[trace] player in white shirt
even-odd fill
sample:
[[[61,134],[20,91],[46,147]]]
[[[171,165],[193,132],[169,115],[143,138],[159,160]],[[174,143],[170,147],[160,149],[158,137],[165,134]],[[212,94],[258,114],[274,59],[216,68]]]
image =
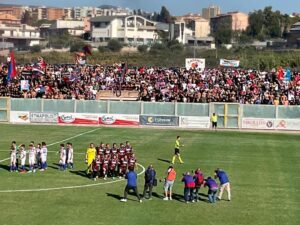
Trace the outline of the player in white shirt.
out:
[[[10,172],[18,171],[17,168],[16,164],[17,156],[17,150],[15,145],[12,145],[10,151]]]
[[[72,143],[68,142],[70,143],[67,143],[68,155],[67,153],[68,158],[67,161],[69,168],[73,169],[74,166],[73,161],[73,150],[74,152],[73,148]]]
[[[26,172],[25,164],[26,162],[26,153],[25,146],[23,143],[20,148],[20,152],[21,168],[21,172],[24,173]]]
[[[47,147],[45,142],[42,142],[41,155],[41,161],[42,167],[40,171],[45,171],[43,170],[47,169]]]
[[[60,170],[64,171],[65,169],[66,171],[66,150],[64,146],[64,144],[60,144],[60,152],[59,150],[60,158],[59,162]]]
[[[34,145],[31,143],[29,146],[29,152],[28,150],[29,158],[28,156],[29,160],[29,171],[27,172],[35,172],[34,164],[35,164],[36,155],[36,151]]]

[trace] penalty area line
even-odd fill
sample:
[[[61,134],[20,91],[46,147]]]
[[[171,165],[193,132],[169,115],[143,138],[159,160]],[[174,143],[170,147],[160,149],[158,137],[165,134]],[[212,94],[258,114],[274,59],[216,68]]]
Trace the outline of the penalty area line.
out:
[[[86,134],[88,134],[98,130],[102,128],[97,128],[95,129],[81,133],[71,137],[64,139],[60,141],[55,142],[47,145],[48,146],[52,146],[56,144],[58,144],[62,142],[68,141],[69,140],[82,136]],[[10,158],[11,157],[0,160],[0,163],[10,159]],[[5,150],[0,150],[1,152]],[[50,150],[49,152],[51,152]]]

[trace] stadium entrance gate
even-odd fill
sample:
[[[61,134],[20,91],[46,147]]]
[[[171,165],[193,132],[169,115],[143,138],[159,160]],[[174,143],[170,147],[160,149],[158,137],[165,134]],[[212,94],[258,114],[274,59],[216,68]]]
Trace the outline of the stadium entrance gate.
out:
[[[232,129],[240,128],[240,104],[234,103],[210,103],[210,115],[211,117],[213,113],[216,113],[218,117],[218,127],[221,128],[234,128]]]
[[[0,122],[9,122],[9,118],[10,106],[10,98],[6,97],[0,97]]]

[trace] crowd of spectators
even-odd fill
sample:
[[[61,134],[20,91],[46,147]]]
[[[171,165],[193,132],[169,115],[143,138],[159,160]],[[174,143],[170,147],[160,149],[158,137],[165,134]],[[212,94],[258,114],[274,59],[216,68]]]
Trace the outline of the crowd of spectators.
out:
[[[0,67],[0,96],[8,96],[18,98],[72,99],[94,100],[98,91],[105,90],[113,90],[120,87],[120,81],[122,90],[134,90],[139,92],[139,100],[155,102],[191,102],[198,103],[221,102],[232,102],[244,104],[294,105],[300,105],[300,73],[295,69],[291,69],[291,80],[278,79],[278,75],[276,70],[268,71],[260,71],[248,69],[234,68],[220,68],[206,69],[203,71],[189,71],[183,68],[135,67],[129,67],[125,69],[124,64],[115,64],[110,66],[92,65],[88,65],[82,66],[70,64],[54,65],[48,65],[44,70],[40,70],[36,65],[31,65],[18,65],[18,75],[9,82],[6,81],[7,67],[5,66]],[[29,86],[29,90],[21,90],[21,80],[28,80]]]

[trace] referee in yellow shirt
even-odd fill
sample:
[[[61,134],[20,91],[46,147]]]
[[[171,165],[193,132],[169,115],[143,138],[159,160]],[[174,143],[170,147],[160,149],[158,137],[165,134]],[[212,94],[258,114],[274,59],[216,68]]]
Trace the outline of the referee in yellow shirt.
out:
[[[87,171],[86,171],[88,175],[92,170],[91,165],[96,156],[96,150],[93,143],[90,143],[90,145],[86,152],[86,162],[88,166],[87,167]]]
[[[180,147],[185,145],[181,145],[180,140],[180,136],[177,136],[177,138],[175,142],[175,150],[174,155],[172,159],[172,164],[176,163],[175,162],[176,157],[178,157],[179,160],[182,165],[184,163],[181,158],[180,153]]]
[[[215,129],[216,132],[217,129],[217,122],[218,118],[216,114],[214,112],[212,116],[211,115],[212,129]]]

